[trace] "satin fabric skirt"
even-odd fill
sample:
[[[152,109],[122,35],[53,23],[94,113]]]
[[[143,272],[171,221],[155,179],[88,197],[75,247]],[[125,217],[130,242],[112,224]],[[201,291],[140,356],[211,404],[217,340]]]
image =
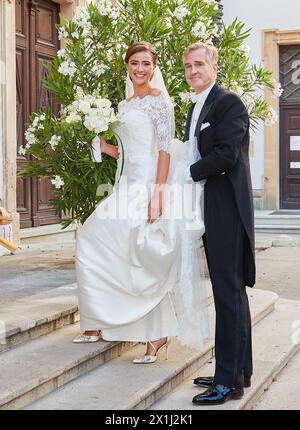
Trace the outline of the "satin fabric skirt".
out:
[[[79,298],[81,330],[101,330],[104,340],[137,341],[146,342],[164,337],[177,335],[178,325],[172,299],[172,287],[174,286],[176,269],[176,257],[178,250],[175,231],[170,220],[160,220],[148,225],[144,216],[148,206],[149,196],[129,192],[127,177],[123,175],[113,193],[98,205],[96,209],[86,221],[79,232],[76,243],[76,270]]]

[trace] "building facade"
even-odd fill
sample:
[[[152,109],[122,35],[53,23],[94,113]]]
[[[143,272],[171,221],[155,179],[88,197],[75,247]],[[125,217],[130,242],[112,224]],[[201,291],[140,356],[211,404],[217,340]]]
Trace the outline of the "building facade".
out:
[[[0,0],[0,204],[13,214],[13,226],[14,242],[19,243],[23,231],[23,238],[26,231],[52,226],[52,231],[60,229],[60,219],[49,204],[52,194],[52,186],[48,180],[34,178],[26,179],[16,176],[26,160],[18,154],[18,148],[22,144],[29,114],[49,104],[55,109],[55,103],[50,96],[43,88],[41,83],[44,76],[44,64],[50,61],[61,46],[54,25],[59,22],[59,14],[71,18],[75,6],[84,5],[85,0]],[[280,120],[270,128],[262,125],[251,137],[251,167],[254,193],[255,207],[262,210],[300,210],[300,26],[299,22],[300,4],[298,0],[276,0],[241,2],[234,0],[222,0],[225,23],[230,23],[236,16],[245,23],[247,28],[252,27],[252,32],[249,40],[251,60],[256,63],[262,63],[273,72],[274,78],[282,83],[284,94],[279,100],[268,96],[268,100],[278,114]]]
[[[256,132],[252,133],[251,146],[251,167],[255,205],[257,209],[272,210],[300,210],[300,24],[299,20],[300,12],[300,4],[298,0],[267,0],[263,2],[259,0],[246,1],[222,0],[224,8],[224,20],[227,25],[236,18],[245,23],[246,28],[252,28],[248,43],[251,49],[250,54],[252,63],[261,64],[273,72],[274,79],[281,82],[284,92],[280,99],[268,95],[267,100],[273,107],[278,115],[279,119],[275,125],[271,127],[261,125]]]

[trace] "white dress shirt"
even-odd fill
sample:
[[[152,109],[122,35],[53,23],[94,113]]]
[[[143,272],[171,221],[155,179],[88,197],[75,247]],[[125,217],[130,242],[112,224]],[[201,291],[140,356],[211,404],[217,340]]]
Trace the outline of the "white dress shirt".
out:
[[[192,96],[192,101],[196,102],[193,112],[190,125],[189,136],[189,140],[192,141],[197,138],[194,136],[198,120],[205,102],[211,90],[215,84],[215,82],[213,82],[207,89],[200,93],[194,94]],[[188,168],[188,179],[191,179],[190,170],[190,168]],[[201,156],[198,150],[198,156],[201,160]]]
[[[204,104],[211,90],[215,84],[215,82],[213,82],[213,84],[205,90],[203,92],[199,93],[193,95],[193,99],[196,99],[196,103],[193,112],[190,126],[189,137],[190,140],[194,138],[194,136],[196,128],[197,123],[202,110]]]

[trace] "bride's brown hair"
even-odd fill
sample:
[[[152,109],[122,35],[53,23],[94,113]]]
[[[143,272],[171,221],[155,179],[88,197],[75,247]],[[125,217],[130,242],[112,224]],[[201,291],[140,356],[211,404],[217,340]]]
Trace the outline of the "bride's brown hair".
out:
[[[150,43],[146,42],[135,42],[127,49],[125,57],[125,63],[127,64],[129,61],[130,57],[136,53],[141,52],[148,52],[151,54],[153,61],[154,66],[156,66],[158,61],[158,54],[156,50]]]

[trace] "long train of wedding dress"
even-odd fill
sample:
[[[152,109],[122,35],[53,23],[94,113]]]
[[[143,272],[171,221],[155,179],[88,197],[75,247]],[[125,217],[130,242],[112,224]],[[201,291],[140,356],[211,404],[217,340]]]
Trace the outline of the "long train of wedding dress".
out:
[[[150,341],[169,336],[178,336],[179,340],[188,346],[199,347],[208,335],[206,292],[199,250],[199,240],[204,230],[199,199],[203,191],[200,184],[186,184],[189,188],[184,194],[183,201],[194,204],[193,218],[177,217],[172,212],[184,185],[186,168],[194,161],[195,154],[191,144],[179,142],[171,137],[169,110],[163,94],[157,96],[149,95],[145,97],[122,101],[119,105],[119,124],[114,131],[118,137],[120,153],[113,192],[101,202],[84,224],[78,236],[76,246],[76,269],[79,298],[81,330],[101,330],[104,340]],[[167,186],[175,186],[175,192],[165,192],[164,215],[152,224],[147,224],[147,211],[151,190],[156,178],[158,150],[170,151],[171,157]]]

